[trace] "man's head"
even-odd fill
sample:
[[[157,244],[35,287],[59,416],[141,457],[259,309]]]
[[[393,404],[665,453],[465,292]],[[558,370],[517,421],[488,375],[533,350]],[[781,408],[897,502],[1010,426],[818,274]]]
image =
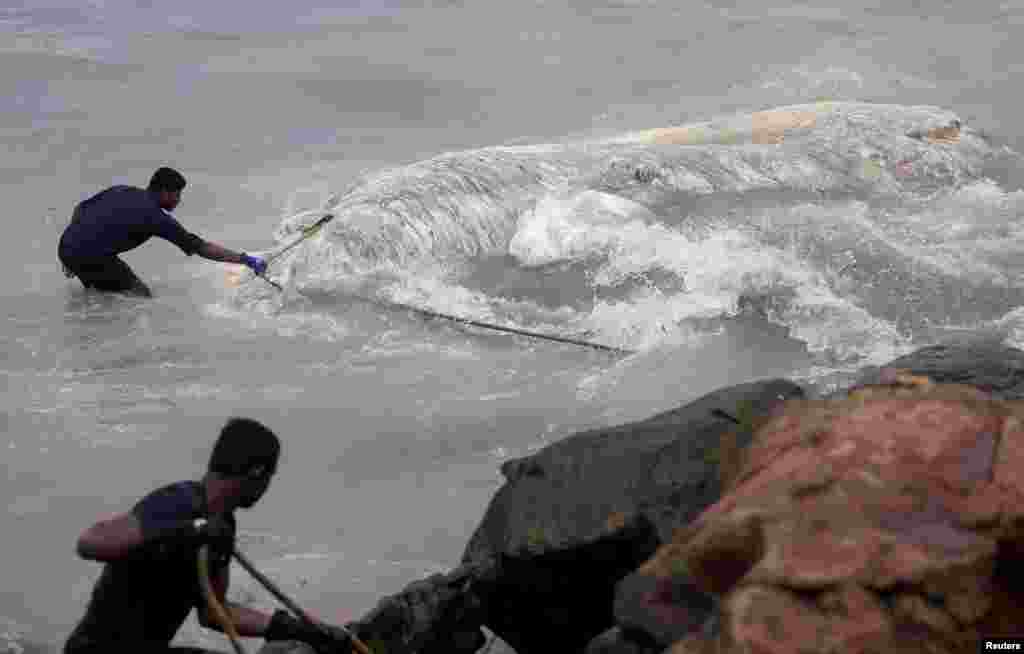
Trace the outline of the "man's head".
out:
[[[174,169],[167,167],[161,167],[154,172],[148,184],[148,190],[157,195],[159,205],[165,210],[170,211],[177,207],[180,201],[182,191],[186,185],[186,181],[183,175]]]
[[[250,508],[261,498],[268,488],[270,480],[276,470],[280,452],[280,441],[272,431],[257,421],[245,418],[231,418],[222,429],[213,449],[207,471],[230,485],[232,498],[231,504],[244,508]]]

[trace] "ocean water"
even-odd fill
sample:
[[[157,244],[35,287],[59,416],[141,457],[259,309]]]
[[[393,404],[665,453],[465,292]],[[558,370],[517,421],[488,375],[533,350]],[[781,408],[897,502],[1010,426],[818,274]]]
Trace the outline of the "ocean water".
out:
[[[218,428],[233,414],[262,419],[285,441],[281,469],[263,503],[239,517],[242,546],[259,567],[312,612],[332,621],[352,620],[414,579],[453,566],[500,480],[498,465],[576,431],[646,417],[728,384],[784,374],[822,392],[848,384],[854,372],[963,331],[984,332],[1024,347],[1021,127],[1018,110],[1024,7],[1018,3],[542,2],[293,2],[254,9],[250,2],[0,2],[0,170],[5,236],[0,240],[2,492],[8,508],[0,514],[0,651],[54,651],[80,616],[100,567],[75,558],[74,541],[83,528],[165,482],[200,476]],[[123,257],[156,292],[152,301],[96,295],[63,278],[55,259],[56,241],[75,203],[111,183],[143,184],[160,164],[178,167],[190,181],[177,215],[191,231],[239,250],[274,253],[325,212],[337,215],[326,228],[276,261],[271,271],[284,293],[229,266],[183,256],[157,239]],[[423,310],[627,350],[614,352],[493,331],[424,316]],[[239,569],[233,576],[233,597],[269,609],[275,603]],[[964,126],[955,143],[914,140],[905,134],[955,120]],[[180,639],[227,649],[226,642],[189,622]],[[774,120],[787,127],[766,142],[763,128]]]

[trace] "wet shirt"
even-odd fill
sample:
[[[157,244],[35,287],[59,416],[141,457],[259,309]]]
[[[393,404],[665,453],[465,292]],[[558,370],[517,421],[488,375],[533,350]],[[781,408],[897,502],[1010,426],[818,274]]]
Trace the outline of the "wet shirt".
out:
[[[169,213],[160,207],[156,195],[140,188],[122,185],[109,188],[79,203],[74,211],[71,222],[65,230],[60,241],[60,256],[66,258],[88,258],[112,256],[135,248],[154,236],[162,238],[175,244],[187,255],[193,255],[202,244],[201,238],[189,232]]]
[[[85,615],[68,640],[65,654],[82,654],[100,651],[146,651],[147,647],[165,647],[172,639],[192,609],[206,607],[197,572],[198,548],[174,544],[158,543],[144,548],[135,558],[106,564],[94,589]],[[145,534],[147,525],[206,516],[202,486],[196,481],[183,481],[157,489],[138,502],[132,511],[142,525]],[[231,551],[211,551],[210,574],[214,576],[230,563]],[[234,531],[235,525],[233,515],[230,523]]]

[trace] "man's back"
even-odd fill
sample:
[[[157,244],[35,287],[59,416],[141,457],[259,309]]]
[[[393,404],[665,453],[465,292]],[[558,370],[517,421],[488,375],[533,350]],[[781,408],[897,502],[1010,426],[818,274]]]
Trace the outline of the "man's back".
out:
[[[59,252],[62,258],[93,258],[113,256],[137,247],[153,236],[159,236],[173,242],[187,254],[191,255],[198,248],[197,237],[189,233],[169,214],[161,208],[155,196],[149,191],[136,187],[120,185],[111,187],[83,201],[76,207],[71,221],[61,237]]]

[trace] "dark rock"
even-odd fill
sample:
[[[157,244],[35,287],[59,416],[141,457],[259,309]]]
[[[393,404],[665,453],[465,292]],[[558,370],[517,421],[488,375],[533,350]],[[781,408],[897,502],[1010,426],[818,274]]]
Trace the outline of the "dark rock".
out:
[[[618,627],[613,627],[594,638],[587,646],[584,654],[659,654],[664,648],[651,638],[648,634]]]
[[[268,641],[258,650],[258,654],[316,654],[315,650],[310,646],[304,643],[296,641]]]
[[[885,376],[895,370],[904,370],[914,375],[925,376],[937,383],[955,383],[973,386],[989,393],[999,399],[1024,399],[1024,351],[1003,345],[999,339],[965,337],[948,343],[923,348],[890,362],[883,368],[866,369],[858,381],[858,385],[886,383]]]
[[[703,626],[714,614],[716,604],[713,598],[703,592],[691,582],[679,576],[659,579],[640,573],[633,573],[621,581],[617,588],[615,607],[616,623],[627,629],[646,634],[651,641],[659,646],[658,652],[690,634],[700,633]]]
[[[642,514],[634,514],[620,523],[613,523],[609,532],[586,543],[580,543],[571,549],[541,551],[529,556],[500,555],[497,579],[488,592],[489,606],[485,624],[520,654],[536,651],[579,651],[595,636],[613,624],[614,581],[624,576],[655,551],[658,541],[653,524]]]
[[[502,469],[508,480],[492,500],[462,559],[467,564],[498,563],[494,580],[480,596],[486,597],[485,624],[520,654],[583,650],[591,640],[614,625],[615,584],[652,555],[656,547],[717,499],[722,493],[723,434],[731,433],[733,447],[742,449],[749,440],[750,417],[768,413],[785,399],[804,396],[801,388],[788,380],[769,380],[718,390],[686,406],[638,422],[573,435],[530,456],[506,464]]]
[[[471,654],[484,645],[486,638],[480,627],[484,620],[485,600],[495,572],[492,564],[462,566],[446,574],[437,574],[410,584],[399,593],[385,598],[362,619],[347,626],[376,653]]]
[[[720,435],[736,426],[737,414],[763,414],[784,400],[805,395],[799,385],[780,379],[744,384],[712,392],[687,405],[641,421],[575,434],[526,457],[510,461],[501,468],[508,482],[497,491],[463,555],[463,562],[487,560],[502,552],[512,556],[572,548],[605,533],[609,516],[650,510],[661,540],[670,539],[673,528],[685,523],[718,498],[717,462]]]

